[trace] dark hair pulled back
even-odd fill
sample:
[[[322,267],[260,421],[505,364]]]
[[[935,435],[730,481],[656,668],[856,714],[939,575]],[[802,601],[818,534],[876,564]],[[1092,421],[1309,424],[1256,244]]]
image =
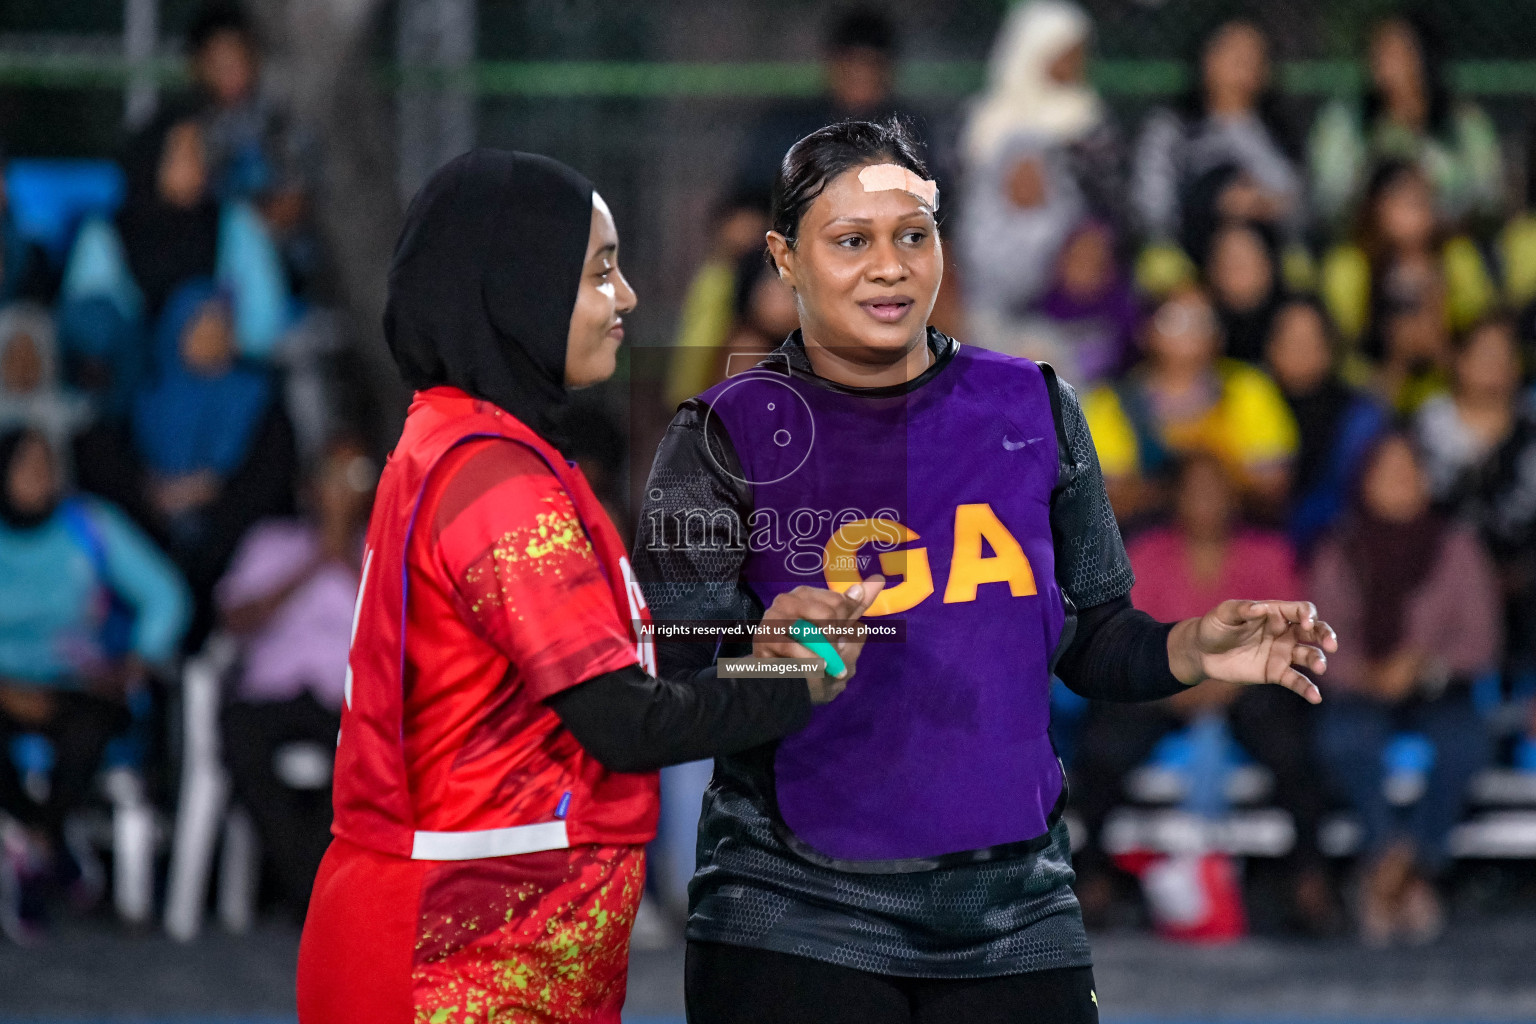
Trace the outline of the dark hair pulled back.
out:
[[[926,165],[919,153],[919,145],[906,125],[897,117],[878,122],[852,120],[826,126],[800,139],[786,153],[774,184],[771,209],[771,226],[794,246],[798,239],[798,227],[803,214],[834,178],[853,167],[888,162],[902,166],[925,179],[930,177]]]

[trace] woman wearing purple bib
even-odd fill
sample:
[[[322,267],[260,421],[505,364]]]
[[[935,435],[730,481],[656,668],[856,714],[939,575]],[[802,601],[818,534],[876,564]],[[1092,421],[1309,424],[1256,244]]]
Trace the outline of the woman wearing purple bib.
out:
[[[1337,639],[1308,602],[1228,600],[1201,618],[1162,624],[1131,607],[1132,576],[1075,392],[1045,365],[961,345],[926,325],[943,273],[935,186],[901,125],[848,122],[811,133],[787,153],[776,188],[769,246],[778,273],[795,291],[801,327],[757,367],[729,367],[727,379],[679,408],[651,469],[633,563],[656,619],[757,621],[776,596],[803,584],[843,589],[878,571],[889,581],[864,618],[872,634],[846,692],[795,735],[718,761],[703,809],[688,926],[687,1001],[692,1024],[1087,1022],[1098,1020],[1089,950],[1071,880],[1063,771],[1047,736],[1051,674],[1089,698],[1139,702],[1172,695],[1207,678],[1284,685],[1315,704],[1321,696],[1300,667],[1319,674]],[[702,666],[732,651],[730,643],[660,642],[663,670]]]

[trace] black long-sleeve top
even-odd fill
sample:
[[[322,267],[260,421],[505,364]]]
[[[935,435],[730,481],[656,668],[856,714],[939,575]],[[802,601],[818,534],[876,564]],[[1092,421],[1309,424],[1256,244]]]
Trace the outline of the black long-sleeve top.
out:
[[[689,938],[766,948],[883,973],[941,977],[997,975],[1088,964],[1087,942],[1070,888],[1070,852],[1065,828],[1058,820],[1042,843],[906,865],[898,872],[871,874],[808,860],[796,851],[773,801],[772,743],[717,760],[699,831],[700,867],[691,891]],[[1056,381],[1052,394],[1060,472],[1050,502],[1056,577],[1068,612],[1053,669],[1073,691],[1092,698],[1123,701],[1156,700],[1185,688],[1169,671],[1166,645],[1169,629],[1131,606],[1132,572],[1108,501],[1088,427],[1071,386]],[[741,577],[753,497],[729,439],[697,398],[681,407],[660,445],[647,485],[632,562],[654,616],[666,620],[758,620],[764,608]],[[663,641],[657,645],[661,675],[685,677],[742,648],[687,641]],[[944,371],[958,345],[937,331],[930,331],[931,366],[907,384],[869,391],[880,396],[913,391]],[[836,389],[841,386],[815,376],[796,333],[775,353],[796,377]]]
[[[646,772],[670,765],[741,752],[772,741],[806,725],[813,707],[804,678],[717,678],[713,666],[660,678],[649,676],[636,665],[601,675],[553,696],[546,701],[585,749],[611,772]]]

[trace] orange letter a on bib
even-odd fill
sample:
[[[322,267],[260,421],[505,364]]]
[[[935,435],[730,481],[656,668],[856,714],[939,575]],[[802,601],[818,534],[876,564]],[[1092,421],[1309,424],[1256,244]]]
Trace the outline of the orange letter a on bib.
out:
[[[1014,597],[1037,594],[1036,583],[1031,566],[1019,543],[1001,522],[987,503],[961,504],[955,510],[954,545],[949,577],[943,600],[946,604],[975,601],[979,584],[1007,582]],[[995,553],[991,556],[983,556],[982,545],[983,538]]]

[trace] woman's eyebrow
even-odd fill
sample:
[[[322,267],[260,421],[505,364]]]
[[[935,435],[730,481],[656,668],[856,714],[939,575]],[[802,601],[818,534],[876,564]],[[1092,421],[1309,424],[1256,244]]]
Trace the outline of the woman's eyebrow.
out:
[[[875,222],[872,218],[852,216],[840,216],[832,219],[827,222],[828,227],[841,224],[846,224],[860,226],[870,226]],[[902,214],[894,218],[899,221],[915,218],[931,219],[930,212],[922,207]]]
[[[617,253],[617,242],[610,242],[592,254],[589,259],[593,260],[611,257]]]

